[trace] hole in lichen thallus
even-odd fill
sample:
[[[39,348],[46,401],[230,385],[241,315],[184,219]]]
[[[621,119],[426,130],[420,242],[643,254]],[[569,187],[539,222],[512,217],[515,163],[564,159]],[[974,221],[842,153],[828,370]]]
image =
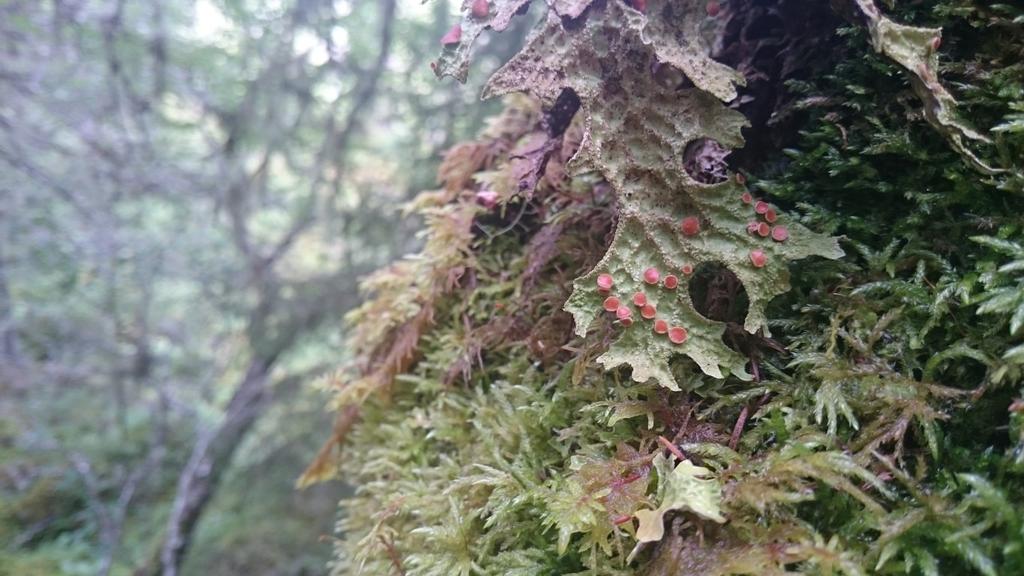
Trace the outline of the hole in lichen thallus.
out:
[[[725,181],[728,177],[728,166],[726,160],[731,151],[712,139],[700,138],[689,143],[684,152],[683,158],[684,168],[691,178],[699,182],[707,184],[715,184]]]
[[[561,92],[552,107],[545,114],[545,118],[548,132],[550,137],[556,138],[562,135],[568,127],[581,104],[581,100],[574,90],[565,87]]]
[[[749,307],[749,298],[742,283],[736,275],[721,263],[704,263],[697,267],[689,282],[689,293],[695,310],[708,319],[722,322],[743,323]]]

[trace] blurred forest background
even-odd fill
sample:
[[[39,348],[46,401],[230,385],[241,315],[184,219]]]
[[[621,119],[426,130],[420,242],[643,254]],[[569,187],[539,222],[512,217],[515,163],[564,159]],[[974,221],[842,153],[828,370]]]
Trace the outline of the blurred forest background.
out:
[[[324,571],[337,501],[345,488],[335,483],[297,492],[292,486],[330,426],[322,395],[309,383],[345,361],[341,317],[357,301],[360,275],[415,247],[417,222],[403,220],[399,207],[417,191],[431,188],[440,153],[457,140],[472,136],[500,103],[477,103],[480,82],[520,45],[532,19],[516,18],[519,28],[484,44],[467,86],[437,82],[428,66],[460,6],[452,0],[0,0],[0,575],[100,574],[318,574]]]

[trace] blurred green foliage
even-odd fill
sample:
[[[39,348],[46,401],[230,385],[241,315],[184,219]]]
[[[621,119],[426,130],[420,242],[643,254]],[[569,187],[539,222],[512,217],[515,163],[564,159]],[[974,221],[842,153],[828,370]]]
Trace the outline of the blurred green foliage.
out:
[[[339,485],[294,493],[294,479],[316,451],[318,429],[327,424],[320,393],[303,385],[346,354],[337,321],[355,298],[356,277],[415,244],[413,223],[394,209],[414,191],[432,185],[441,150],[474,133],[499,104],[478,105],[479,76],[464,86],[437,86],[427,62],[456,5],[452,2],[390,2],[237,0],[88,0],[84,2],[9,0],[0,6],[0,574],[132,574],[156,555],[191,454],[235,415],[230,409],[246,376],[257,366],[267,373],[251,423],[214,464],[220,478],[182,569],[183,574],[313,574],[323,572]],[[481,51],[483,61],[495,66],[520,39],[524,28]]]

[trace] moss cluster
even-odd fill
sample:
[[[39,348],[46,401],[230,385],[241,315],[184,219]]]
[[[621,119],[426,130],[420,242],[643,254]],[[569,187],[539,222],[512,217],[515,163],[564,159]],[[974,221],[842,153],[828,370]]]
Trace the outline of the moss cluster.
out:
[[[1024,402],[1020,401],[1024,349],[1019,347],[1024,317],[1024,229],[1022,189],[1024,9],[949,0],[901,5],[888,15],[897,21],[943,28],[941,71],[961,98],[961,113],[992,141],[972,149],[996,173],[982,173],[928,122],[908,78],[897,65],[872,51],[866,30],[855,25],[840,28],[830,50],[815,52],[829,74],[789,82],[783,106],[797,128],[785,149],[760,151],[758,163],[742,167],[754,192],[784,208],[815,232],[838,236],[847,255],[839,260],[810,259],[790,265],[792,290],[774,299],[766,312],[772,336],[743,330],[743,292],[721,269],[696,274],[688,287],[704,301],[725,300],[714,320],[727,324],[723,341],[746,359],[752,379],[708,377],[690,357],[672,356],[670,370],[681,391],[631,381],[630,368],[606,370],[595,361],[623,329],[610,318],[599,318],[584,337],[574,335],[572,317],[562,310],[575,279],[590,272],[611,244],[620,209],[613,189],[595,173],[569,177],[567,167],[587,129],[579,116],[562,133],[552,134],[552,112],[525,98],[514,98],[478,141],[453,148],[441,169],[443,189],[423,195],[412,207],[428,217],[424,252],[378,273],[366,283],[373,297],[352,316],[361,363],[337,374],[338,443],[344,446],[340,474],[358,490],[342,507],[335,574],[464,574],[1012,574],[1024,572],[1024,472]],[[638,521],[661,511],[664,533],[653,537]],[[331,467],[325,456],[308,477],[326,477]]]

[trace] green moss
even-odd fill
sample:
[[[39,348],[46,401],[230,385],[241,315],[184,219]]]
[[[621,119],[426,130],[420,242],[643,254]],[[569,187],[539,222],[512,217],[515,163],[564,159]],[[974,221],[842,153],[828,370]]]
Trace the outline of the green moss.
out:
[[[816,234],[840,236],[846,256],[839,260],[812,258],[787,265],[792,288],[765,305],[764,318],[773,335],[720,318],[727,353],[752,369],[715,379],[697,358],[674,354],[661,359],[675,392],[612,362],[605,370],[596,360],[618,344],[622,331],[609,317],[593,315],[591,328],[577,332],[562,306],[573,290],[592,290],[590,275],[610,246],[614,255],[633,202],[616,196],[639,182],[670,188],[656,170],[587,151],[583,157],[609,184],[591,174],[570,177],[566,167],[582,140],[591,145],[623,128],[610,117],[642,117],[653,96],[621,100],[613,111],[587,100],[599,94],[590,77],[570,78],[595,62],[576,53],[577,64],[548,63],[579,93],[584,108],[564,133],[550,132],[552,117],[518,99],[478,142],[453,149],[441,171],[446,190],[426,196],[417,204],[433,214],[423,255],[373,281],[378,293],[356,315],[365,366],[339,384],[338,404],[350,424],[341,471],[357,493],[343,503],[334,573],[427,574],[1008,574],[1024,571],[1022,516],[1012,504],[1024,498],[1020,332],[1022,213],[1020,152],[1024,135],[1013,126],[1023,100],[1009,54],[1021,51],[1018,13],[961,2],[928,2],[898,7],[892,19],[944,28],[940,73],[956,78],[962,113],[983,131],[1005,124],[989,144],[971,145],[980,160],[1002,171],[987,175],[926,118],[906,72],[871,49],[865,31],[843,28],[834,50],[819,51],[832,73],[788,85],[800,125],[789,149],[768,152],[766,162],[747,168],[753,189]],[[616,153],[682,154],[658,129],[643,129]],[[562,58],[562,51],[535,51],[546,35],[500,79],[527,78],[545,58]],[[630,65],[624,49],[600,69],[609,76]],[[611,3],[591,6],[588,23],[598,22],[603,10],[629,10]],[[480,191],[496,192],[496,208],[479,206]],[[985,40],[992,28],[1009,30],[1006,43]],[[550,106],[562,93],[549,85],[538,89]],[[662,510],[663,534],[651,529],[651,510]],[[681,490],[677,478],[692,478],[702,491]],[[660,203],[670,218],[683,216],[679,205]],[[586,28],[550,20],[571,36]],[[753,307],[755,285],[739,274]],[[649,2],[648,16],[660,15],[661,3]],[[645,118],[673,117],[663,108]]]

